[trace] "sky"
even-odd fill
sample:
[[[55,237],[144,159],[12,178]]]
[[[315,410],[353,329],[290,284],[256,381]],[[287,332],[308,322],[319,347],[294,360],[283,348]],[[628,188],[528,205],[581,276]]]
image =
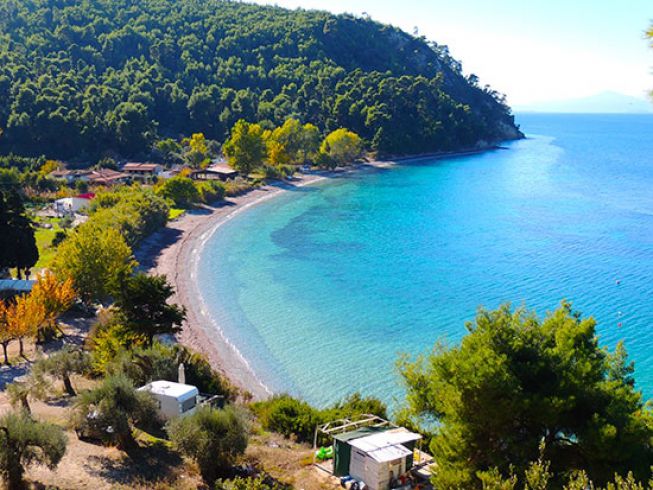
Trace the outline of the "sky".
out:
[[[416,30],[429,39],[448,45],[453,56],[462,62],[464,73],[478,75],[482,84],[490,84],[494,89],[507,95],[509,103],[514,106],[591,96],[608,90],[643,98],[653,87],[653,53],[644,37],[644,32],[653,20],[653,0],[364,0],[254,0],[262,4],[274,4],[284,7],[328,10],[337,13],[368,14],[375,20],[397,26],[412,34]]]

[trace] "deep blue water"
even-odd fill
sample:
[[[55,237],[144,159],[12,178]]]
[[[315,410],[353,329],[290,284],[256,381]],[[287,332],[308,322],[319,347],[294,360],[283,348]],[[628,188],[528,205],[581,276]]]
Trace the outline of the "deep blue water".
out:
[[[220,229],[208,242],[200,262],[199,281],[208,307],[225,332],[250,361],[260,378],[275,391],[289,391],[317,404],[326,404],[356,390],[392,401],[403,392],[394,366],[399,353],[427,352],[437,339],[458,343],[479,305],[493,309],[503,302],[529,306],[542,314],[556,307],[564,297],[572,301],[576,309],[597,319],[601,341],[611,347],[622,338],[636,366],[636,380],[647,397],[653,396],[653,116],[524,115],[517,118],[529,139],[506,144],[506,149],[473,156],[408,163],[388,169],[352,175],[290,192],[250,209]]]

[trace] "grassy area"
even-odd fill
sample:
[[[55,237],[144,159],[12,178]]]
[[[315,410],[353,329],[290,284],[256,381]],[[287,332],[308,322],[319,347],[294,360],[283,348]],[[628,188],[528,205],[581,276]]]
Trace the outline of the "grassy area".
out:
[[[186,211],[185,209],[173,208],[172,207],[169,211],[168,218],[169,220],[173,220],[179,217],[185,213]]]
[[[48,229],[37,226],[35,230],[35,237],[39,253],[39,260],[34,268],[41,269],[49,267],[54,259],[56,253],[56,249],[51,244],[57,232],[63,230],[59,225],[60,218],[46,219],[40,218],[36,220],[36,224],[45,223],[50,223],[53,227]]]

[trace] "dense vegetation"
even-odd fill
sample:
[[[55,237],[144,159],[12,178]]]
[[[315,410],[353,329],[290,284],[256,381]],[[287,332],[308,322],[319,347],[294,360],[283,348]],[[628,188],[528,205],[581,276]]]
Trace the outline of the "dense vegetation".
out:
[[[5,130],[0,142],[2,152],[84,160],[97,159],[110,150],[124,156],[147,154],[158,140],[202,131],[209,138],[223,142],[228,132],[239,119],[261,122],[263,126],[282,124],[290,116],[315,124],[324,134],[344,126],[360,135],[373,149],[383,153],[402,154],[472,147],[480,141],[491,141],[520,136],[502,97],[488,88],[480,88],[476,77],[463,78],[460,64],[450,57],[446,48],[368,19],[310,11],[295,11],[225,1],[171,0],[82,0],[6,0],[0,4],[0,126]]]
[[[542,319],[523,309],[512,310],[508,305],[492,311],[481,310],[460,345],[452,348],[439,344],[430,355],[413,362],[404,359],[400,368],[408,389],[406,420],[439,421],[429,446],[439,466],[434,478],[437,488],[483,488],[481,475],[490,472],[502,477],[527,474],[532,461],[539,459],[547,460],[552,488],[559,487],[576,471],[583,471],[598,485],[613,480],[615,474],[625,476],[631,471],[638,480],[648,481],[653,461],[653,420],[650,408],[634,385],[633,368],[621,344],[612,353],[599,345],[593,318],[583,319],[566,303]]]

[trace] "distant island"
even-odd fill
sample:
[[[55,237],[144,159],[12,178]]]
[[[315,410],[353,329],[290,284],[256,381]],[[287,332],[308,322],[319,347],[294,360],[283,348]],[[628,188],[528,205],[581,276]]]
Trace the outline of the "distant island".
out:
[[[542,102],[519,106],[514,107],[516,112],[535,112],[558,113],[627,114],[649,114],[653,113],[653,102],[645,99],[611,91],[607,91],[595,95],[581,98],[547,102]]]
[[[462,73],[461,64],[450,56],[447,48],[367,18],[224,1],[214,2],[106,0],[91,2],[25,0],[11,4],[0,21],[0,96],[4,102],[0,108],[0,153],[71,160],[93,164],[105,157],[149,159],[155,142],[202,132],[207,138],[222,143],[238,119],[261,123],[265,129],[280,125],[289,117],[317,126],[323,134],[345,127],[359,134],[369,149],[382,155],[404,155],[474,148],[521,136],[503,96]]]

